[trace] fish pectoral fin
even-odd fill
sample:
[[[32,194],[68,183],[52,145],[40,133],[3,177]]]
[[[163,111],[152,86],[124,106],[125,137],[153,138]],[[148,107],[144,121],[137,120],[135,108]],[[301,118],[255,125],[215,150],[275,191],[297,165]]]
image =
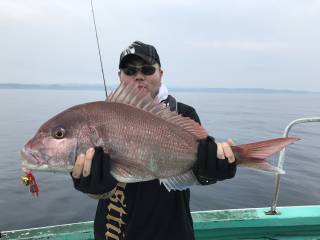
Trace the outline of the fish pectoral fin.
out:
[[[198,183],[196,178],[192,170],[189,171],[183,174],[176,176],[168,177],[170,178],[159,179],[161,184],[163,184],[169,192],[172,190],[184,190],[191,187],[192,185],[196,185]]]
[[[157,178],[150,172],[148,171],[147,170],[143,165],[139,164],[139,161],[130,161],[130,159],[121,158],[121,157],[112,154],[111,159],[111,167],[110,172],[111,174],[117,181],[127,183],[139,182],[152,180]]]

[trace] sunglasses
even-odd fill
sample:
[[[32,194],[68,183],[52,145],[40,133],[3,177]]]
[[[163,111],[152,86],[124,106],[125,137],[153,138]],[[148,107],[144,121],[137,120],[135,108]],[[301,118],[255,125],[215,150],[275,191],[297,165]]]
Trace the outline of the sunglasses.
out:
[[[146,66],[139,67],[131,66],[127,66],[123,68],[122,69],[122,70],[126,75],[131,76],[135,75],[136,74],[137,74],[140,70],[142,74],[147,75],[153,75],[155,73],[156,69],[154,66],[148,65],[144,65]]]

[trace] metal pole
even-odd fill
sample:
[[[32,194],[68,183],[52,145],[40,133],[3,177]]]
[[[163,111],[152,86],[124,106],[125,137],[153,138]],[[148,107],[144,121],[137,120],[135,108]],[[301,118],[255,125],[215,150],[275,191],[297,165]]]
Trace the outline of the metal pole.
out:
[[[281,175],[280,174],[276,174],[275,185],[275,190],[271,208],[270,211],[266,212],[266,214],[272,215],[276,214],[280,214],[276,209],[278,200],[280,184],[280,179]],[[289,133],[293,126],[301,123],[320,122],[320,117],[313,117],[311,118],[305,118],[297,119],[289,123],[286,128],[284,132],[283,137],[288,137]],[[280,153],[278,163],[278,167],[279,169],[283,169],[283,166],[285,158],[285,147]]]

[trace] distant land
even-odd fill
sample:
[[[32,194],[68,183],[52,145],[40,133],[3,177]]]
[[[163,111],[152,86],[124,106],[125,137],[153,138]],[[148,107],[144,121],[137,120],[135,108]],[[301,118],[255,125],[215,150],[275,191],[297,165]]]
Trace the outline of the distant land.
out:
[[[226,93],[289,93],[320,94],[320,92],[308,91],[286,90],[285,89],[281,90],[270,89],[258,88],[202,88],[204,87],[199,88],[183,87],[168,86],[170,91],[181,92],[214,92],[219,93],[217,92]],[[103,85],[95,85],[73,84],[30,84],[8,83],[0,83],[0,89],[23,89],[44,90],[42,89],[51,90],[104,90]],[[108,90],[114,89],[117,85],[108,86]]]

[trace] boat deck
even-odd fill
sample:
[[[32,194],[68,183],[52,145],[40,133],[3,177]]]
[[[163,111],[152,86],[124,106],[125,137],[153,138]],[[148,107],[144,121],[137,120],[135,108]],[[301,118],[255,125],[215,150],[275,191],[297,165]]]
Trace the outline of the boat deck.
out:
[[[246,209],[223,210],[202,212],[197,212],[193,213],[194,224],[197,239],[206,240],[212,239],[217,240],[241,239],[254,240],[267,239],[272,240],[320,240],[320,206],[303,206],[301,207],[281,207],[277,209],[282,213],[279,215],[267,215],[264,213],[270,209],[268,208]]]
[[[205,211],[195,212],[192,213],[194,224],[196,240],[229,240],[233,239],[250,240],[320,240],[320,204],[313,206],[285,207],[279,207],[280,215],[266,215],[265,213],[269,208],[234,209],[228,210]],[[93,239],[92,226],[93,222],[78,223],[30,229],[28,229],[2,232],[1,240],[8,239],[24,239],[69,240],[89,240]]]

